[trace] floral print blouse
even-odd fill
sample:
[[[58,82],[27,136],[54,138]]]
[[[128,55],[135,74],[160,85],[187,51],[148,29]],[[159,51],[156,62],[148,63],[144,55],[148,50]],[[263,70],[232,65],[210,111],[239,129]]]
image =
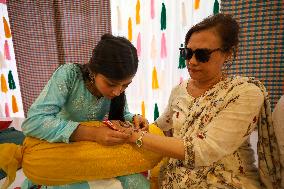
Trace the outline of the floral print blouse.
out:
[[[197,98],[192,97],[186,90],[188,81],[185,81],[173,89],[166,109],[162,115],[156,121],[157,125],[165,131],[173,128],[173,136],[183,140],[185,148],[185,160],[179,160],[170,158],[167,164],[162,168],[160,176],[160,182],[161,188],[167,189],[196,188],[260,188],[258,173],[254,163],[254,153],[249,142],[249,137],[252,131],[256,128],[261,108],[264,101],[264,96],[259,87],[252,83],[247,82],[242,77],[226,78],[215,85],[201,96]]]

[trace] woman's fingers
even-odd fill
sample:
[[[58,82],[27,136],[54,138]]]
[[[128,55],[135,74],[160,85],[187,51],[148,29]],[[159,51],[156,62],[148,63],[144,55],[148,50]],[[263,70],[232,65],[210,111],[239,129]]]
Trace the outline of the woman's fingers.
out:
[[[140,117],[137,115],[136,114],[133,118],[133,122],[136,129],[140,129]]]
[[[146,119],[140,115],[136,115],[135,117],[134,115],[133,121],[136,128],[137,129],[145,131],[147,131],[149,127],[149,123],[147,119]]]

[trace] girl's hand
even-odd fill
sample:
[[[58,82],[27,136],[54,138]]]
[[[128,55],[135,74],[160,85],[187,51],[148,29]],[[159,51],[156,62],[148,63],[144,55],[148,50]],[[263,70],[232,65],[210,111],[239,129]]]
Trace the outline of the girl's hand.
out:
[[[138,114],[136,114],[133,118],[133,122],[136,128],[136,129],[144,131],[148,131],[149,127],[149,123],[147,119],[146,119],[142,116]]]
[[[95,141],[100,144],[105,145],[116,145],[125,143],[129,140],[127,139],[131,136],[127,133],[123,132],[114,130],[105,126],[100,127],[96,128]]]
[[[70,141],[93,141],[103,145],[108,145],[108,146],[112,145],[116,145],[126,143],[131,135],[130,134],[126,132],[122,132],[115,130],[112,129],[106,126],[94,127],[79,125],[75,131],[73,133],[70,138]]]
[[[125,122],[118,120],[112,120],[110,121],[112,125],[113,126],[108,126],[113,129],[124,133],[130,135],[128,136],[132,135],[132,133],[134,130],[133,125],[129,122]]]

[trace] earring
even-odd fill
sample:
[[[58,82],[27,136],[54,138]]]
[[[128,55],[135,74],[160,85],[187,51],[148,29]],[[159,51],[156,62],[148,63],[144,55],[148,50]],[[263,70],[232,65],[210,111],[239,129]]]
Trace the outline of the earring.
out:
[[[90,82],[93,84],[95,83],[95,74],[93,73],[89,73]]]
[[[231,58],[230,58],[226,60],[225,60],[224,64],[226,68],[227,67],[228,68],[232,66],[233,62]]]
[[[226,59],[228,60],[224,60],[226,61],[224,62],[222,70],[223,74],[228,75],[230,70],[230,68],[233,64],[233,61],[230,59]]]

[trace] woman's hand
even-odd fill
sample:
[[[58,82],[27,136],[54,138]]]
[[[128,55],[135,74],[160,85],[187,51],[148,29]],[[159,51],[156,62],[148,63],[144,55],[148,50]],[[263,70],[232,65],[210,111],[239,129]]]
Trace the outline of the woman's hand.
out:
[[[136,129],[144,131],[148,131],[149,127],[149,123],[147,119],[146,119],[142,116],[138,114],[136,114],[133,118],[133,122],[135,126]]]

